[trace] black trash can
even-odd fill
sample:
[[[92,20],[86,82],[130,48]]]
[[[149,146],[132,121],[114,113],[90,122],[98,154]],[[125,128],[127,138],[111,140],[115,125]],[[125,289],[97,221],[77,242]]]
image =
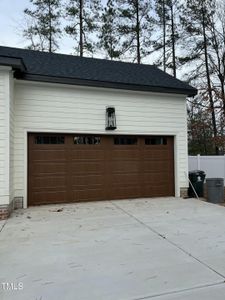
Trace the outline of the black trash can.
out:
[[[189,181],[190,179],[188,193],[189,197],[196,197],[196,195],[195,193],[196,192],[198,196],[199,197],[203,197],[204,193],[204,183],[205,177],[206,175],[204,171],[199,170],[189,171]],[[193,188],[195,189],[195,192],[194,191]],[[191,185],[190,183],[191,181]]]
[[[223,203],[224,201],[224,178],[208,178],[206,179],[207,193],[207,201],[213,203]]]

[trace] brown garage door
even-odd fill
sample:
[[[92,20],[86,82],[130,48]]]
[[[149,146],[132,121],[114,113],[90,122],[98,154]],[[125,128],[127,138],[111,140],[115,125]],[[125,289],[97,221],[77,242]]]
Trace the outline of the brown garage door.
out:
[[[144,197],[174,196],[174,178],[173,137],[139,136],[108,136],[94,135],[39,134],[29,134],[29,152],[28,201],[29,205],[33,205],[82,201],[120,199]]]

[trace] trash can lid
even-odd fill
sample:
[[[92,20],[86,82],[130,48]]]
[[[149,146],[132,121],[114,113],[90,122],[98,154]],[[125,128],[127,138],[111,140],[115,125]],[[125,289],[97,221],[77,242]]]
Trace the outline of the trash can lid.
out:
[[[205,172],[201,170],[191,170],[193,171],[189,171],[189,173],[190,175],[195,174],[201,174],[201,175],[205,174]]]
[[[220,181],[224,181],[224,178],[206,178],[206,181],[215,181],[219,180]]]

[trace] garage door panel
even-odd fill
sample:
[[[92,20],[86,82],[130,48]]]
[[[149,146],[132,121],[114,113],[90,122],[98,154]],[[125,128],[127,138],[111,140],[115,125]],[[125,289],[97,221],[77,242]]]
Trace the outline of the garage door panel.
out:
[[[67,170],[66,169],[66,164],[62,162],[63,163],[59,163],[58,161],[54,161],[50,162],[39,162],[33,163],[32,169],[33,174],[42,174],[42,175],[51,173],[53,177],[54,175],[55,174],[63,174],[65,175]]]
[[[132,174],[130,173],[125,173],[123,174],[118,174],[114,175],[113,173],[110,177],[111,177],[111,180],[112,184],[121,185],[125,185],[129,184],[130,185],[139,184],[139,174],[137,173]]]
[[[170,155],[169,151],[161,151],[159,150],[158,152],[154,150],[155,151],[143,151],[142,153],[142,157],[144,161],[153,160],[158,160],[156,161],[165,160],[170,160],[171,158],[171,153]],[[155,154],[153,153],[156,152]]]
[[[83,186],[100,185],[102,186],[104,182],[104,175],[95,174],[89,175],[84,174],[86,175],[76,176],[72,176],[72,185],[75,186]]]
[[[112,154],[111,157],[110,157],[112,161],[119,161],[117,160],[124,161],[139,160],[140,155],[139,150],[135,150],[135,149],[131,151],[132,150],[120,150],[122,149],[116,150],[114,148],[113,152],[113,156]]]
[[[174,172],[173,141],[173,137],[140,137],[124,136],[120,137],[108,136],[80,135],[74,136],[69,134],[50,137],[40,134],[29,134],[29,181],[28,183],[29,205],[66,202],[89,201],[117,199],[124,199],[144,197],[170,196],[174,195]],[[146,145],[146,141],[150,143],[162,142],[166,144],[158,145]],[[47,141],[48,144],[35,144],[37,140],[43,143]],[[52,142],[58,142],[64,144],[50,144]]]
[[[91,174],[89,173],[96,174],[100,174],[104,173],[104,161],[94,161],[96,162],[91,161],[87,161],[81,162],[80,161],[76,163],[74,162],[72,162],[71,166],[73,175],[74,174]]]
[[[145,161],[143,164],[143,171],[144,173],[149,171],[150,169],[152,173],[153,172],[161,172],[163,169],[163,173],[169,172],[170,168],[169,164],[166,160],[166,162],[160,161],[159,162],[155,161]]]
[[[140,196],[140,187],[138,186],[135,187],[131,185],[129,185],[125,186],[120,187],[120,186],[115,187],[111,187],[111,199],[124,199],[135,198],[139,198]]]
[[[65,175],[63,176],[54,176],[50,175],[46,176],[47,175],[39,177],[35,176],[34,175],[33,186],[35,188],[42,188],[42,189],[46,188],[46,189],[54,187],[61,187],[66,188],[66,179]]]
[[[170,180],[170,177],[168,173],[168,175],[164,173],[160,172],[156,173],[144,173],[142,176],[143,181],[146,185],[154,183],[155,184],[165,184],[167,185]]]
[[[88,188],[84,190],[83,189],[79,190],[73,190],[72,195],[72,202],[81,201],[93,201],[102,200],[106,200],[104,190],[100,189],[90,189]]]
[[[85,149],[81,150],[77,150],[77,148],[74,148],[71,152],[71,158],[73,161],[82,160],[102,160],[104,157],[104,151],[102,150],[89,150]]]
[[[55,162],[60,161],[66,161],[66,152],[62,150],[35,150],[37,151],[33,151],[30,158],[36,161],[52,162],[52,164],[55,160]]]
[[[66,202],[67,198],[67,193],[60,190],[56,190],[54,191],[49,190],[45,191],[44,190],[40,192],[36,191],[33,192],[31,205],[51,204],[52,203],[62,203]]]
[[[139,173],[139,161],[133,161],[129,160],[131,161],[116,161],[112,163],[111,161],[109,164],[109,169],[112,174],[119,173]]]

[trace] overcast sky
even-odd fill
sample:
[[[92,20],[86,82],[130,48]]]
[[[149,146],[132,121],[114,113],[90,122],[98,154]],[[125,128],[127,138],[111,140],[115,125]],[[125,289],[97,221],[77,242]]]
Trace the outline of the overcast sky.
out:
[[[26,47],[29,43],[22,37],[22,31],[24,14],[23,12],[25,8],[32,7],[29,0],[0,0],[0,45],[5,46],[15,47],[22,48]],[[74,52],[73,47],[73,42],[69,37],[64,36],[64,38],[60,42],[60,48],[58,52],[70,54]]]
[[[19,35],[20,29],[20,24],[22,23],[23,17],[23,11],[26,7],[30,6],[29,4],[29,0],[0,0],[0,45],[18,47],[23,47],[25,46],[25,42],[21,36]]]
[[[22,29],[24,13],[23,12],[25,8],[32,7],[32,5],[29,0],[0,0],[0,45],[5,46],[15,47],[22,48],[26,47],[28,44],[22,36]],[[68,37],[65,34],[63,38],[60,42],[60,48],[57,52],[65,53],[69,54],[74,53],[73,46],[73,40]],[[97,52],[97,56],[101,56],[101,54]],[[102,3],[105,3],[106,0],[102,0]]]
[[[0,45],[5,46],[15,47],[22,48],[26,47],[28,44],[22,36],[22,29],[24,13],[23,14],[24,9],[28,7],[32,7],[29,0],[0,0]],[[57,52],[66,53],[70,54],[74,52],[73,47],[73,42],[69,37],[64,36],[64,38],[60,42],[60,48]]]

